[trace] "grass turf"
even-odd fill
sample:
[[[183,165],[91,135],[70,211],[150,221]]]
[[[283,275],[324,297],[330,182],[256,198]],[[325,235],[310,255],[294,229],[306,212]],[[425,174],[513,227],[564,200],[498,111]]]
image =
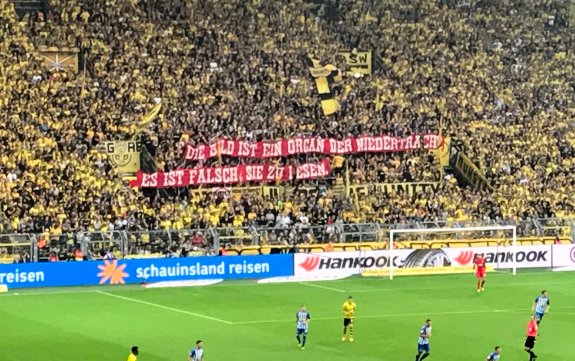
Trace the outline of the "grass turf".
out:
[[[434,361],[483,360],[496,344],[502,347],[502,360],[528,360],[528,355],[523,350],[524,334],[533,301],[543,288],[548,289],[551,302],[550,313],[544,318],[535,350],[541,361],[575,361],[571,331],[575,323],[575,273],[522,273],[515,277],[502,273],[490,274],[485,293],[475,293],[473,275],[401,277],[391,282],[383,279],[357,277],[344,280],[327,282],[274,284],[257,284],[253,282],[229,282],[203,287],[159,289],[145,289],[135,286],[48,289],[16,291],[0,296],[0,348],[4,360],[36,360],[51,361],[74,360],[92,361],[125,360],[132,345],[140,346],[140,361],[168,361],[185,360],[196,339],[203,339],[207,360],[264,360],[328,360],[333,361],[414,360],[418,332],[427,317],[433,318],[432,354],[427,360]],[[358,306],[355,325],[355,343],[341,343],[342,322],[341,305],[350,293]],[[303,302],[311,313],[310,332],[306,349],[300,351],[295,340],[295,313]]]

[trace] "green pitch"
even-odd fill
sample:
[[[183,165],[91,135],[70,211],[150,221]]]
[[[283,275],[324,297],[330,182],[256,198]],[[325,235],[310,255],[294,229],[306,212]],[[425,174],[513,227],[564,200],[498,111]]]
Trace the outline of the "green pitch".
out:
[[[125,360],[132,345],[140,346],[140,361],[184,361],[197,338],[204,340],[207,361],[255,361],[307,360],[354,361],[366,360],[413,361],[418,333],[427,316],[433,319],[432,355],[427,360],[438,361],[483,360],[496,344],[502,347],[502,361],[528,360],[528,355],[523,350],[524,334],[533,300],[544,287],[549,290],[551,309],[541,325],[541,333],[535,349],[540,361],[575,361],[575,349],[572,344],[575,319],[575,273],[544,273],[524,273],[514,277],[508,274],[490,274],[484,294],[475,293],[474,275],[427,276],[398,278],[393,281],[373,278],[354,278],[332,282],[273,284],[260,285],[253,282],[229,282],[203,287],[160,289],[145,289],[135,286],[52,289],[16,291],[0,296],[0,348],[3,360],[22,360],[62,361],[67,360],[98,361]],[[358,308],[355,326],[355,343],[341,343],[342,322],[341,306],[348,295],[353,295]],[[300,351],[295,339],[295,313],[303,302],[312,316],[307,348]]]

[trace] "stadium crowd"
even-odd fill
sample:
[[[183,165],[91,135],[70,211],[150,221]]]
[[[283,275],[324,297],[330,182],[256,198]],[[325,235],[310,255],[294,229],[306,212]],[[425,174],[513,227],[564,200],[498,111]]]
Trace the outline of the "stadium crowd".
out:
[[[574,216],[575,85],[570,76],[574,66],[572,16],[567,3],[546,1],[367,0],[284,1],[240,0],[108,0],[104,1],[48,0],[49,12],[18,19],[10,2],[0,2],[0,147],[0,192],[4,232],[46,232],[54,236],[79,231],[174,229],[258,225],[283,227],[295,224],[329,224],[337,221],[394,223],[411,221],[466,220],[495,221]],[[218,137],[254,140],[268,140],[305,134],[342,138],[349,135],[388,134],[399,136],[442,132],[483,169],[494,191],[459,186],[453,176],[443,174],[432,151],[346,157],[351,183],[443,181],[436,192],[388,194],[375,192],[353,199],[324,186],[321,192],[284,194],[279,199],[249,194],[232,197],[210,192],[200,195],[188,189],[146,192],[128,187],[97,147],[105,140],[150,139],[157,168],[165,170],[198,165],[184,162],[183,146],[207,143]],[[305,63],[308,54],[344,69],[343,82],[338,89],[342,110],[329,117],[323,115]],[[42,45],[80,48],[80,72],[48,72],[37,48]],[[381,64],[371,76],[349,75],[336,51],[343,49],[373,50]],[[162,104],[158,117],[149,123],[141,120],[157,104]],[[224,165],[238,161],[223,157]],[[345,172],[336,172],[341,181]]]

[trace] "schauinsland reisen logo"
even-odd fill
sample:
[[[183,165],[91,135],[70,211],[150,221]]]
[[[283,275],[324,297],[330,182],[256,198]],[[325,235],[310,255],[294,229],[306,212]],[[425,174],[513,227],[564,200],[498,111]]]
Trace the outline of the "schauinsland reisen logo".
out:
[[[117,260],[111,261],[105,260],[103,265],[101,264],[97,266],[100,271],[97,275],[100,279],[99,284],[125,284],[125,279],[130,275],[124,271],[127,265],[125,264],[119,264]]]
[[[263,262],[251,263],[244,260],[243,262],[229,262],[234,258],[230,257],[227,261],[223,261],[213,264],[205,264],[200,262],[196,262],[192,264],[180,264],[179,262],[172,265],[157,265],[153,263],[147,266],[136,268],[136,277],[140,279],[157,278],[178,278],[199,276],[206,277],[210,276],[219,277],[235,277],[250,275],[265,274],[270,273],[271,268],[269,262]]]

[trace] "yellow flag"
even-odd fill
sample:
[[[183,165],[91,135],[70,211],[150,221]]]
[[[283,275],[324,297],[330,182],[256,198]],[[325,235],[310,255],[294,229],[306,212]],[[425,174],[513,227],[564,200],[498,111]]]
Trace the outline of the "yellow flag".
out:
[[[321,65],[320,61],[311,57],[308,57],[309,70],[311,75],[314,79],[316,84],[316,89],[320,99],[324,115],[330,115],[336,113],[340,108],[340,104],[332,90],[333,83],[342,82],[341,72],[336,67],[331,64],[325,66]]]
[[[440,123],[439,127],[438,136],[441,141],[441,146],[434,150],[435,156],[439,163],[441,171],[445,167],[449,165],[450,155],[450,137],[443,137],[443,119],[440,119]]]
[[[439,162],[441,168],[445,167],[449,165],[450,153],[450,138],[445,136],[442,140],[442,145],[435,150],[435,155],[436,157]]]
[[[140,127],[143,128],[147,127],[152,120],[157,116],[161,109],[161,103],[157,103],[147,115],[142,116],[141,120],[139,124]]]

